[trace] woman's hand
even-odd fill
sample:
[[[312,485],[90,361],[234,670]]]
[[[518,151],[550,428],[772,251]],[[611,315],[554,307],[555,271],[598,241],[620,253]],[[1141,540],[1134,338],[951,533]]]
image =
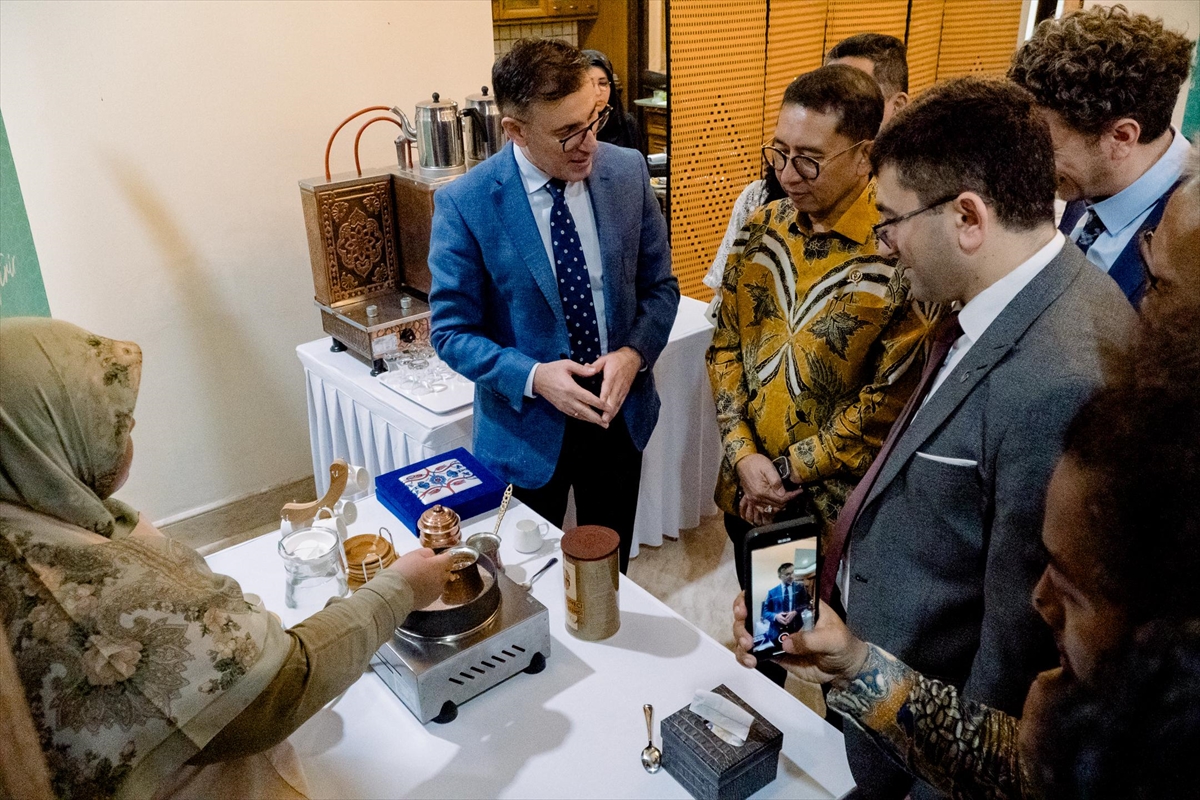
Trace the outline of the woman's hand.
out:
[[[450,578],[452,558],[449,553],[435,554],[430,549],[422,547],[401,556],[387,568],[402,575],[413,591],[414,609],[422,609],[433,603],[441,594],[446,583]]]
[[[813,631],[799,631],[781,636],[781,644],[786,654],[775,659],[797,678],[814,683],[845,682],[857,675],[866,659],[869,649],[867,644],[855,637],[827,604],[821,602],[817,622]],[[735,652],[740,663],[749,668],[756,667],[757,659],[751,654],[753,639],[745,625],[747,610],[743,593],[739,593],[733,603]]]

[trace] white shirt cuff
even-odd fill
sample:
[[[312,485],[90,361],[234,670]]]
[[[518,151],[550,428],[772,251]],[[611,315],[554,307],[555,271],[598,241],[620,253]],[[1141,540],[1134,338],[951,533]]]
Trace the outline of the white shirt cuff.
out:
[[[538,366],[536,362],[531,368],[526,379],[524,390],[524,396],[531,399],[535,397],[533,390],[535,373]]]

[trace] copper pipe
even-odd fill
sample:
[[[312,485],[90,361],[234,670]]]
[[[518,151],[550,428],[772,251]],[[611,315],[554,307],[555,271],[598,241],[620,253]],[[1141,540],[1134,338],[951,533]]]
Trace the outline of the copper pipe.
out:
[[[361,115],[373,111],[387,111],[391,109],[386,106],[371,106],[362,109],[349,116],[338,125],[329,138],[326,149],[324,161],[325,171],[325,176],[327,181],[331,181],[331,174],[329,165],[331,148],[335,138],[342,128],[352,120]]]
[[[388,121],[397,125],[403,132],[403,127],[401,123],[393,117],[379,116],[369,120],[359,129],[355,139],[354,150],[355,166],[360,178],[362,174],[359,157],[359,142],[363,133],[368,126],[379,121]]]

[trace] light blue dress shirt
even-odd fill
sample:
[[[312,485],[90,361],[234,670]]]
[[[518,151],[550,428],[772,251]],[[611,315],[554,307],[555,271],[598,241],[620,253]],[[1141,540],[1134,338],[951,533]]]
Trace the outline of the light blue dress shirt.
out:
[[[1174,185],[1181,176],[1191,145],[1180,132],[1172,128],[1173,140],[1166,152],[1138,179],[1119,193],[1094,204],[1089,204],[1088,208],[1096,213],[1105,226],[1105,231],[1100,234],[1086,253],[1088,260],[1107,272],[1111,269],[1148,216],[1154,203]],[[1070,234],[1073,243],[1078,239],[1090,215],[1084,213]]]
[[[566,183],[564,195],[579,236],[586,263],[597,320],[602,355],[608,352],[607,328],[606,323],[602,259],[594,211],[585,181]],[[514,145],[513,151],[533,215],[546,251],[549,265],[553,268],[555,260],[550,233],[550,215],[553,199],[545,187],[551,178],[529,160],[522,148]],[[532,398],[534,377],[537,367],[536,363],[530,371],[525,384],[524,396]]]

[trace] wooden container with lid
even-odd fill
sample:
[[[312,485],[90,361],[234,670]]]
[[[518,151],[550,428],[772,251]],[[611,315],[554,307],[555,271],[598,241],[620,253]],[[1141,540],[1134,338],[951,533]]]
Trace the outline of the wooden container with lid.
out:
[[[564,558],[564,581],[567,613],[566,622],[568,631],[578,638],[593,641],[607,638],[618,632],[620,625],[619,602],[619,535],[611,529],[600,526],[579,526],[565,533],[560,542]]]

